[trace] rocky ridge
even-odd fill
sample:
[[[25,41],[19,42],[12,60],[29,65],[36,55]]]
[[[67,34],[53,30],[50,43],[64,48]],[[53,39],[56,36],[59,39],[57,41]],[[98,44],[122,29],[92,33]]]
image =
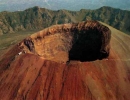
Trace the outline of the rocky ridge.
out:
[[[88,10],[82,9],[79,11],[74,11],[62,10],[54,11],[43,8],[38,7],[35,7],[27,9],[25,11],[7,12],[1,12],[0,15],[0,35],[9,33],[13,33],[18,31],[31,30],[40,30],[44,28],[48,27],[52,25],[58,24],[73,23],[79,22],[87,20],[96,20],[101,21],[110,25],[126,33],[130,33],[130,19],[129,21],[130,15],[130,11],[127,11],[113,8],[109,7],[102,7],[98,9],[94,10]]]

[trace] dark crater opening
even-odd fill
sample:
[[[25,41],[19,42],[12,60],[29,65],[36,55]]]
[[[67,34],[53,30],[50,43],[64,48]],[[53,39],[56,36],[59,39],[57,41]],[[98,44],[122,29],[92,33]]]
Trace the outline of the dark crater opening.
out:
[[[95,29],[89,28],[91,29],[78,31],[77,29],[77,32],[74,32],[73,44],[71,50],[69,52],[69,60],[79,60],[83,62],[86,61],[93,61],[97,59],[102,59],[102,57],[106,57],[108,56],[107,52],[103,51],[106,53],[102,54],[104,53],[101,53],[102,41],[102,34],[98,29],[94,28]]]

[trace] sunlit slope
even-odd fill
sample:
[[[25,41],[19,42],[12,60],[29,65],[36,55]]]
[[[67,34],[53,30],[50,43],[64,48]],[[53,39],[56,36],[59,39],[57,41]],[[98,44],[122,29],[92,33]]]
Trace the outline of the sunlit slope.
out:
[[[44,60],[38,56],[33,54],[26,53],[16,57],[15,60],[13,57],[17,54],[18,54],[20,50],[19,49],[15,47],[6,54],[4,59],[0,62],[0,99],[5,100],[34,100],[32,99],[39,100],[129,100],[130,96],[130,45],[129,47],[130,40],[130,36],[126,35],[123,33],[107,25],[110,29],[112,33],[111,44],[110,54],[108,58],[109,59],[97,60],[89,62],[71,61],[69,62],[71,63],[64,64],[47,60]],[[5,64],[7,64],[10,63],[9,67]]]
[[[101,22],[103,24],[107,26],[108,28],[109,26],[109,30],[110,29],[112,34],[111,41],[111,51],[112,49],[111,53],[111,55],[113,50],[115,53],[119,58],[119,59],[123,61],[124,60],[125,61],[129,61],[130,59],[130,44],[129,46],[130,42],[130,36],[125,34],[122,32],[106,24]]]

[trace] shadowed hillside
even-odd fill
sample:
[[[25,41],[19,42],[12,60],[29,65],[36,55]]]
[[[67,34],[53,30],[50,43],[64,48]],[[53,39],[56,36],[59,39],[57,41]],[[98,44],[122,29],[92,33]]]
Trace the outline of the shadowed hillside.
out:
[[[76,24],[65,24],[61,25],[53,26],[41,31],[34,34],[28,37],[12,48],[1,58],[0,63],[0,99],[5,100],[34,100],[32,99],[39,100],[129,100],[130,96],[130,47],[129,42],[130,44],[130,36],[125,34],[120,31],[113,28],[103,23],[101,24],[97,22],[93,21],[87,21],[86,23],[84,22]],[[75,40],[76,35],[68,35],[73,33],[78,34],[72,29],[79,30],[85,28],[84,33],[88,34],[88,38],[81,30],[81,38],[77,38],[77,42],[82,44],[84,40],[93,40],[90,34],[94,34],[93,35],[95,39],[97,37],[96,42],[100,43],[99,40],[105,40],[101,42],[102,46],[105,50],[109,52],[109,56],[105,59],[99,60],[80,62],[80,59],[73,60],[73,59],[66,63],[60,62],[62,59],[66,59],[66,54],[61,52],[52,59],[47,59],[50,58],[50,53],[53,57],[56,51],[51,51],[50,47],[58,47],[55,43],[59,43],[60,48],[55,48],[61,51],[70,50],[69,48],[72,48],[75,42],[72,42],[73,45],[69,47],[70,41],[66,41],[69,40]],[[88,43],[86,44],[88,47],[91,42],[87,41],[83,44]],[[98,29],[97,32],[92,31],[91,28]],[[109,29],[111,30],[111,41],[109,37],[110,34]],[[98,33],[102,33],[101,37],[98,37]],[[19,52],[24,49],[23,53]],[[109,40],[111,48],[109,47]],[[95,47],[97,46],[93,46],[91,50]],[[84,39],[80,41],[78,39]],[[106,49],[104,48],[109,48],[110,50]],[[56,58],[61,59],[59,61]],[[102,38],[105,36],[107,38]],[[102,29],[101,32],[99,29]],[[107,26],[103,26],[103,24]],[[59,35],[55,34],[61,34]]]
[[[94,10],[87,10],[83,9],[79,11],[72,11],[62,10],[54,11],[43,8],[35,7],[31,8],[30,8],[24,11],[8,12],[1,12],[0,15],[0,34],[14,33],[14,32],[26,30],[33,30],[42,29],[47,27],[51,25],[58,24],[78,22],[87,20],[98,20],[108,24],[126,33],[130,33],[130,11],[123,10],[111,8],[112,7],[102,7],[98,9]]]

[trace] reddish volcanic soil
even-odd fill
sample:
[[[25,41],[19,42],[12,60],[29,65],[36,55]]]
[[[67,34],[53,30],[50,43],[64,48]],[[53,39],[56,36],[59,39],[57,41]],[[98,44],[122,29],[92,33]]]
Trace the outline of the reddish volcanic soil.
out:
[[[42,48],[40,45],[45,40],[33,40],[39,34],[44,33],[45,30],[41,31],[41,33],[37,33],[31,36],[33,42],[33,43],[29,42],[29,49],[23,42],[30,39],[29,37],[21,42],[20,44],[15,46],[8,51],[0,60],[0,100],[130,100],[130,44],[129,46],[130,40],[130,36],[127,35],[107,25],[111,31],[111,37],[110,46],[111,44],[110,52],[108,49],[109,41],[106,37],[104,41],[108,42],[103,46],[99,48],[105,49],[107,53],[110,53],[108,58],[104,57],[106,59],[99,60],[100,58],[90,61],[86,61],[80,62],[80,58],[75,60],[70,59],[68,54],[71,47],[73,46],[68,45],[73,40],[67,42],[67,46],[64,44],[67,40],[64,36],[58,40],[59,36],[54,34],[54,36],[50,33],[50,38],[45,36],[46,42]],[[58,46],[58,45],[69,48],[66,50],[60,48],[61,51],[59,52],[55,50],[50,52],[42,49],[46,44],[51,45],[48,43],[53,43],[52,48]],[[22,50],[27,53],[17,54]],[[62,38],[65,42],[60,41]],[[50,51],[50,47],[46,46],[47,47]],[[71,39],[74,36],[70,36]],[[56,27],[55,25],[51,27]],[[98,47],[98,43],[96,46]],[[68,61],[67,63],[64,61]]]

